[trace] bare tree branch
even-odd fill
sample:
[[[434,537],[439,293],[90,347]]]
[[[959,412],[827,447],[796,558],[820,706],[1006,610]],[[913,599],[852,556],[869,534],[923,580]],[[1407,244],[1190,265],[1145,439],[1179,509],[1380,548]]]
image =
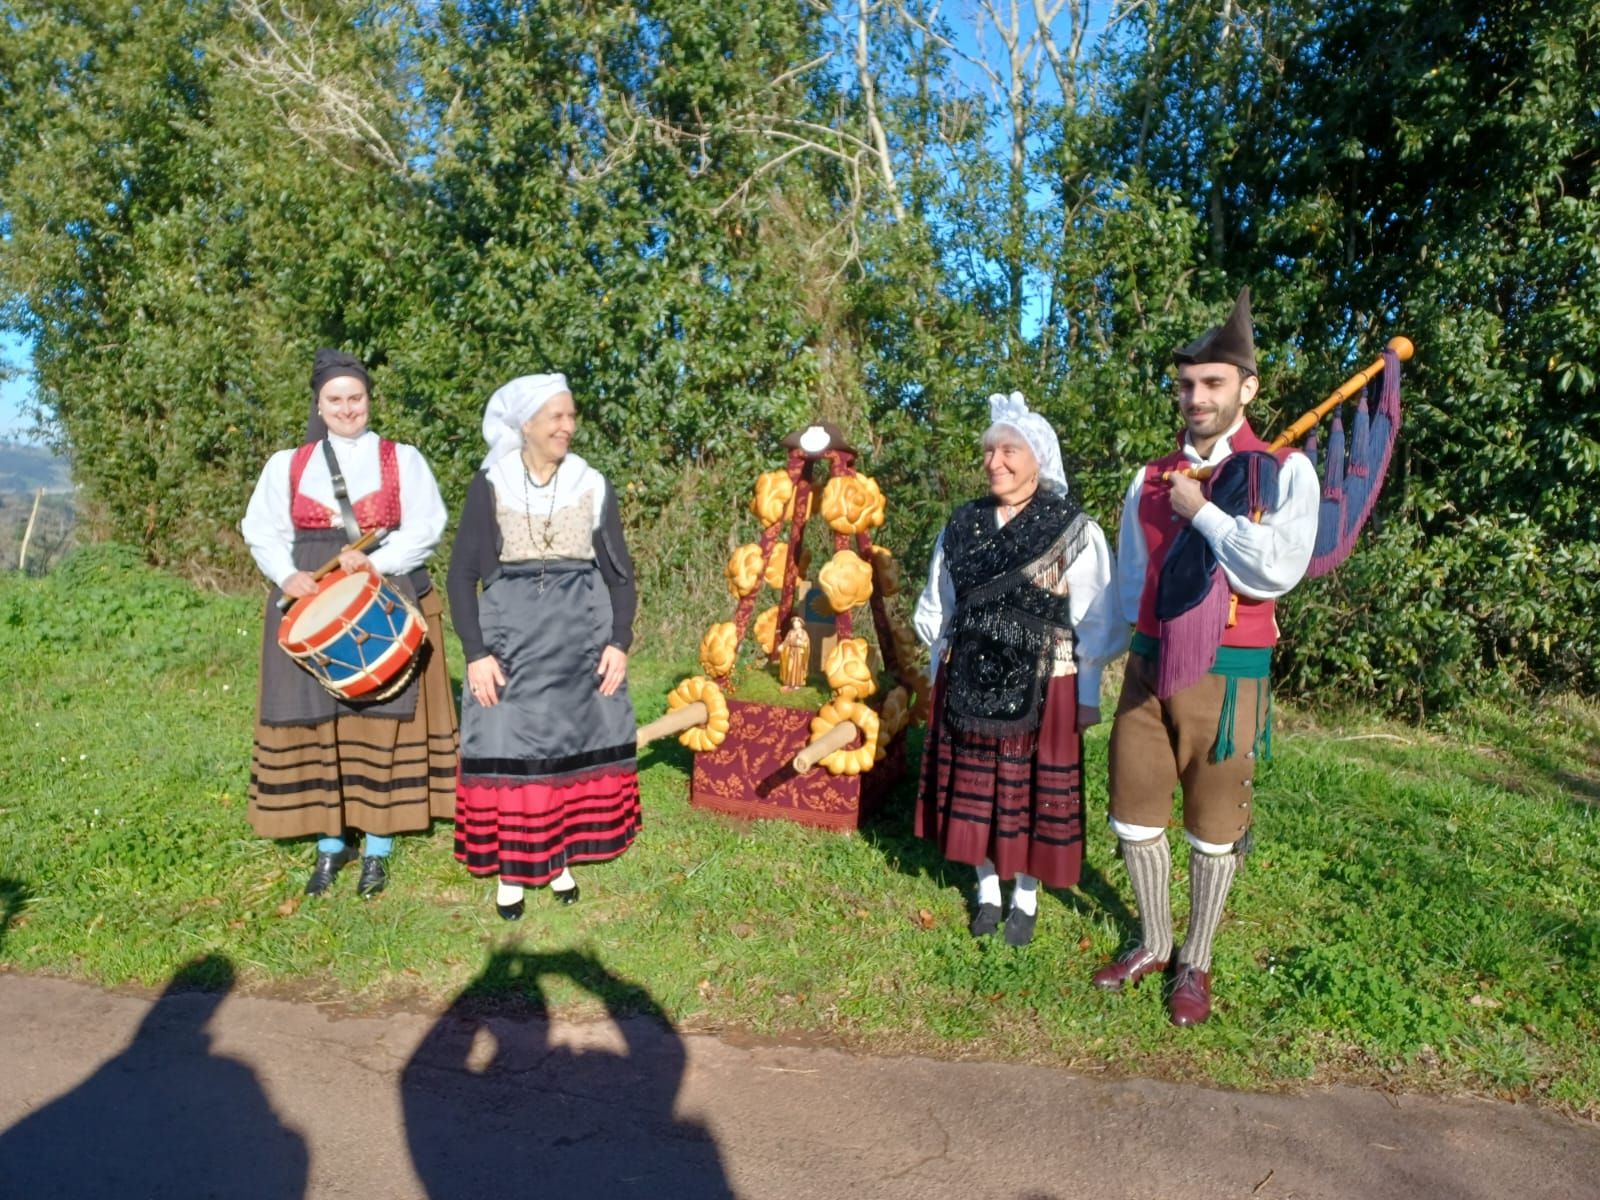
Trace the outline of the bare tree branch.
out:
[[[278,0],[271,13],[263,0],[234,0],[237,17],[253,26],[266,43],[261,49],[234,49],[227,55],[248,82],[269,100],[297,139],[319,151],[340,168],[353,172],[359,169],[338,153],[342,146],[352,146],[370,160],[401,178],[410,179],[413,173],[405,155],[378,126],[372,93],[382,90],[369,73],[364,77],[370,92],[364,94],[318,66],[317,20],[291,9],[286,0]]]

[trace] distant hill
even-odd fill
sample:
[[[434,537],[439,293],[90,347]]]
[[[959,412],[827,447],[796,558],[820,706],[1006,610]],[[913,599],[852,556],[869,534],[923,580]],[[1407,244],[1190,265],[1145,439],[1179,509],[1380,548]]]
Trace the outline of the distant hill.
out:
[[[71,491],[72,485],[69,461],[55,456],[47,449],[23,443],[0,440],[0,492],[31,492],[40,487],[52,492]]]

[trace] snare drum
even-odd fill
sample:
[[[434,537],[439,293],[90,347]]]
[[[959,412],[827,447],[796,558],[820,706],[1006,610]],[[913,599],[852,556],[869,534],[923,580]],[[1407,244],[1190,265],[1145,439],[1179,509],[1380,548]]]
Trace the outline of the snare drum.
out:
[[[374,571],[361,571],[351,574],[336,569],[319,582],[316,594],[296,600],[280,622],[278,644],[332,694],[344,700],[381,700],[391,698],[405,686],[415,666],[426,631],[425,621],[409,600]]]

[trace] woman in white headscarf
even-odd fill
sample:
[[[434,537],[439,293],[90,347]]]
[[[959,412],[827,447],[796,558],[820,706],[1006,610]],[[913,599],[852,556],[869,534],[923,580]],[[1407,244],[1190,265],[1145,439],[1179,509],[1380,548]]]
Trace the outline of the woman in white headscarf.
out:
[[[484,415],[483,432],[490,449],[469,487],[452,554],[447,586],[453,620],[468,660],[462,701],[460,773],[457,788],[455,855],[475,875],[498,875],[497,910],[508,921],[523,916],[525,887],[549,884],[564,905],[580,898],[572,865],[614,859],[631,845],[640,826],[635,750],[635,719],[625,680],[636,602],[634,578],[614,491],[602,475],[569,449],[576,425],[575,403],[563,374],[521,376],[493,393]]]
[[[1125,649],[1128,637],[1112,588],[1112,558],[1102,531],[1069,495],[1057,437],[1045,418],[1029,410],[1020,393],[990,396],[991,422],[982,442],[990,495],[957,508],[936,543],[926,587],[916,607],[915,627],[930,649],[934,701],[915,817],[916,834],[936,841],[948,859],[977,869],[976,905],[970,928],[975,938],[1001,929],[1001,880],[1016,880],[1003,937],[1014,947],[1031,942],[1037,914],[1037,884],[1067,888],[1079,882],[1083,840],[1081,780],[1082,729],[1098,722],[1101,669]]]

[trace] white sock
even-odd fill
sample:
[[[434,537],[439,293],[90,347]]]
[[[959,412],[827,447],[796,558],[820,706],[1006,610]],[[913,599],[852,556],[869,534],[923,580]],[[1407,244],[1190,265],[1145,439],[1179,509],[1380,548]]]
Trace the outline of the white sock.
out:
[[[570,890],[578,885],[569,868],[563,868],[561,874],[554,878],[549,885],[552,890],[562,892]]]
[[[524,891],[523,885],[501,882],[497,885],[496,904],[503,906],[510,906],[523,899]]]
[[[995,868],[991,860],[985,859],[983,863],[976,867],[977,879],[977,899],[979,904],[991,904],[997,906],[1001,905],[1001,892],[999,879]]]
[[[1025,915],[1034,915],[1037,910],[1038,900],[1037,896],[1038,878],[1019,872],[1016,877],[1012,901],[1013,908],[1020,911]]]

